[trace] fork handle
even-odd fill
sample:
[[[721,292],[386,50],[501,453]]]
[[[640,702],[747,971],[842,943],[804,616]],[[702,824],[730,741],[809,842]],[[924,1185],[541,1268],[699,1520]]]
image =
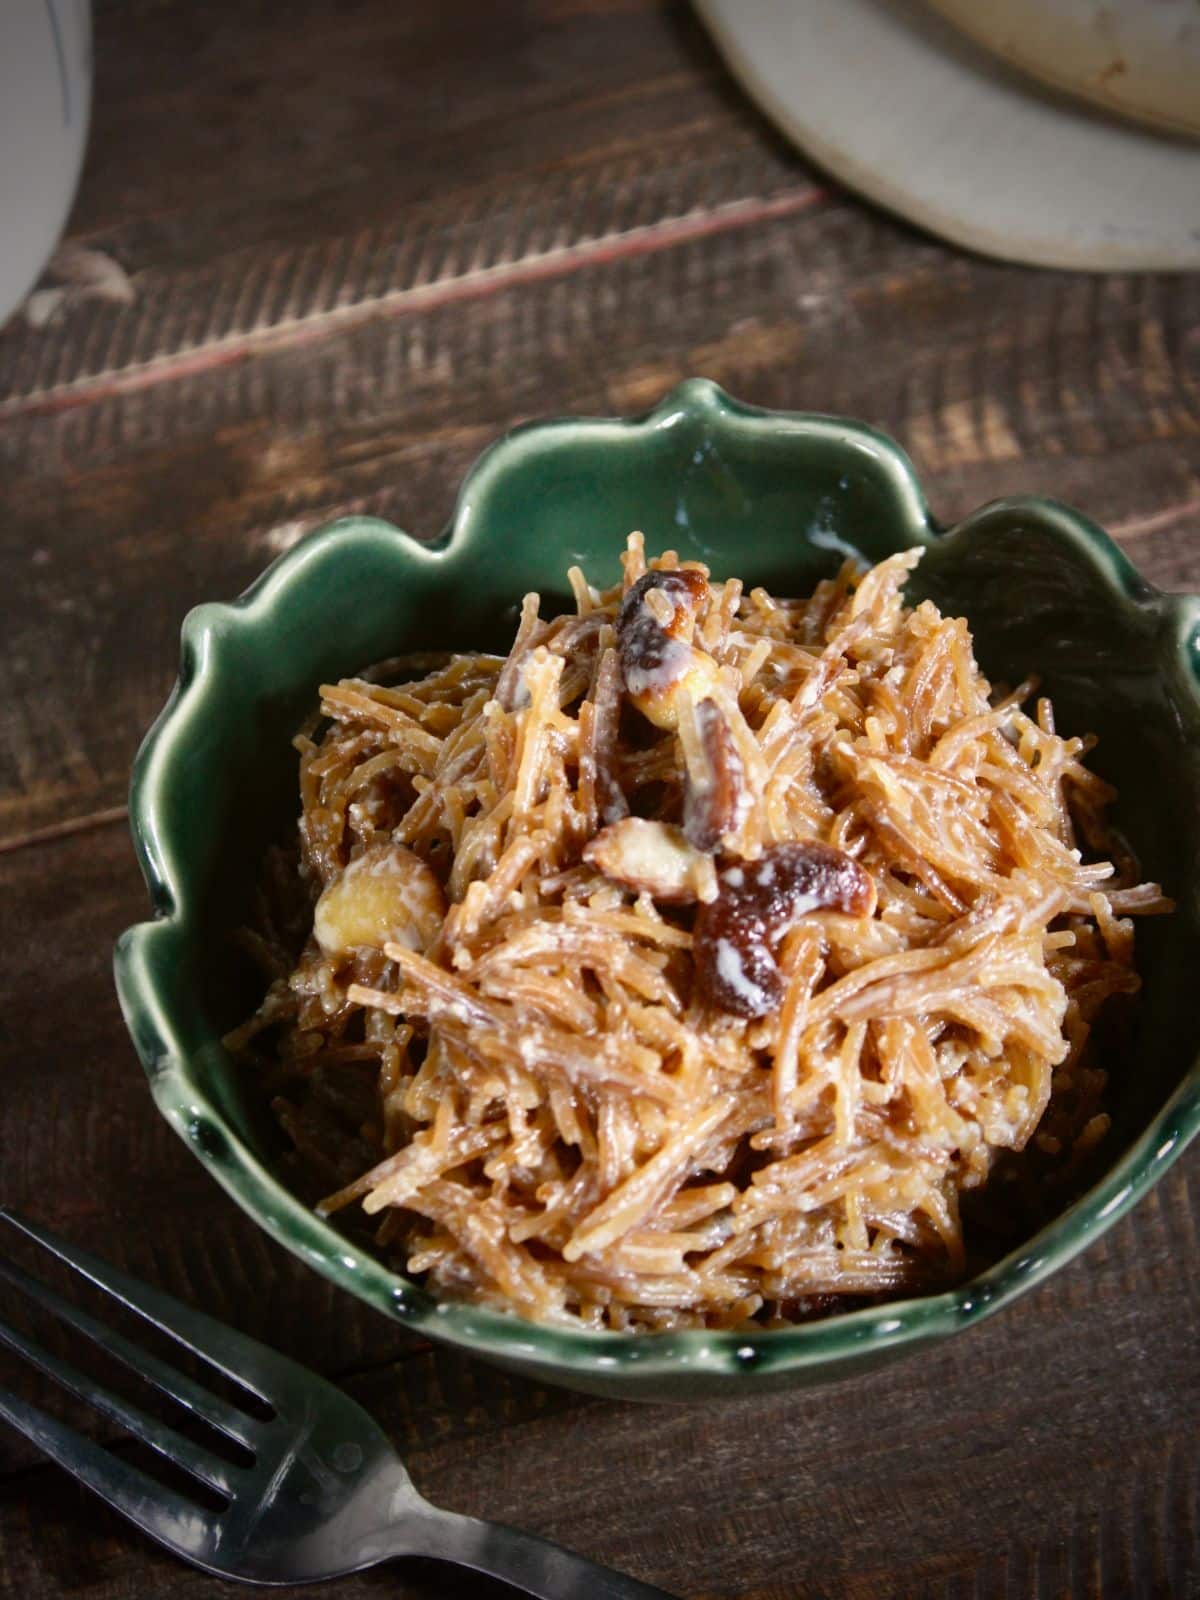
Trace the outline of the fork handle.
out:
[[[427,1515],[405,1525],[404,1553],[444,1560],[501,1580],[541,1600],[672,1600],[666,1592],[600,1565],[530,1533],[429,1506]]]

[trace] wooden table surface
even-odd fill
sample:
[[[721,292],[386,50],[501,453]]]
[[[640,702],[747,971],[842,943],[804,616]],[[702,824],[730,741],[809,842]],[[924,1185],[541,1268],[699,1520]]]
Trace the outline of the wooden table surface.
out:
[[[94,132],[68,238],[121,264],[132,286],[127,302],[73,290],[42,328],[18,315],[0,335],[0,893],[5,927],[4,1092],[0,1102],[4,1200],[340,1380],[379,1416],[436,1502],[534,1529],[684,1596],[812,1597],[1200,1594],[1199,1164],[1194,1151],[1137,1210],[1053,1281],[980,1329],[912,1362],[822,1390],[699,1409],[638,1408],[539,1389],[422,1343],[345,1297],[267,1240],[187,1154],[154,1109],[118,1014],[109,971],[114,935],[147,910],[122,810],[132,752],[173,681],[181,616],[195,601],[231,597],[306,529],[352,509],[382,513],[422,536],[439,530],[466,465],[497,432],[530,415],[641,410],[683,375],[707,374],[750,402],[858,415],[893,433],[913,456],[942,519],[1003,493],[1036,490],[1075,503],[1110,527],[1152,580],[1200,590],[1200,278],[1053,274],[971,259],[838,190],[773,134],[730,80],[686,6],[639,0],[449,0],[442,3],[98,0]],[[227,1591],[155,1549],[5,1430],[0,1430],[0,1596],[204,1597]],[[337,1596],[484,1595],[486,1586],[430,1567],[396,1566],[327,1588]],[[41,1399],[46,1387],[6,1361],[0,1380]]]

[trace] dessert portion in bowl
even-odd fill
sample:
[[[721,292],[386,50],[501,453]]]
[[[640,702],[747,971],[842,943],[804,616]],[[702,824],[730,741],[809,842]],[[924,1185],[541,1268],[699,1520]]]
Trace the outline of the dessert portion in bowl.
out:
[[[542,617],[538,595],[527,595],[508,653],[398,659],[324,686],[301,734],[299,834],[271,854],[258,925],[245,936],[271,978],[261,1005],[226,1041],[289,1137],[295,1182],[319,1209],[370,1224],[378,1250],[445,1300],[473,1301],[563,1327],[641,1331],[774,1328],[955,1285],[1064,1206],[1109,1128],[1101,1047],[1139,987],[1132,916],[1172,909],[1105,819],[1114,790],[1088,767],[1085,730],[1061,730],[1035,683],[991,685],[976,664],[968,621],[903,597],[920,548],[868,565],[852,561],[803,598],[778,596],[667,552],[651,560],[634,534],[617,574],[568,573],[574,612]]]
[[[1163,594],[1147,584],[1104,532],[1081,513],[1032,495],[992,503],[941,529],[931,516],[910,463],[886,436],[848,419],[763,411],[691,379],[639,418],[561,418],[527,425],[497,441],[474,463],[443,539],[424,547],[390,523],[354,516],[317,531],[283,556],[233,604],[204,604],[184,623],[179,682],[139,754],[131,782],[132,831],[155,917],[125,931],[116,950],[117,992],[157,1105],[189,1149],[271,1237],[350,1294],[432,1338],[541,1381],[628,1399],[696,1401],[822,1382],[914,1353],[990,1317],[1047,1279],[1135,1205],[1200,1130],[1196,1011],[1186,1001],[1200,959],[1200,597]],[[632,818],[680,829],[719,876],[765,858],[768,843],[829,844],[872,876],[877,906],[869,916],[825,907],[765,927],[759,945],[787,990],[795,945],[820,930],[821,963],[805,1015],[818,1019],[872,950],[851,935],[891,939],[904,895],[923,924],[910,940],[919,965],[957,918],[927,881],[923,894],[910,878],[914,839],[946,888],[973,909],[989,879],[1012,887],[1058,855],[1052,774],[1062,758],[1061,795],[1081,858],[1063,866],[1068,875],[1110,859],[1117,870],[1090,886],[1087,911],[1067,908],[1043,937],[1044,964],[1066,995],[1055,1065],[1039,1057],[1027,1094],[1050,1066],[1050,1100],[1022,1152],[1003,1145],[1004,1124],[1022,1126],[1016,1097],[992,1118],[951,1100],[954,1028],[975,1056],[966,1074],[1002,1065],[988,1019],[1037,1029],[1042,1008],[1012,984],[966,1021],[944,1019],[944,1040],[927,1033],[944,1095],[963,1123],[975,1118],[987,1156],[988,1182],[955,1184],[964,1269],[936,1242],[911,1191],[916,1243],[905,1237],[901,1205],[891,1208],[890,1242],[859,1204],[858,1264],[877,1246],[903,1285],[839,1292],[827,1301],[789,1242],[790,1301],[775,1276],[787,1229],[766,1217],[735,1272],[749,1287],[740,1310],[706,1302],[731,1215],[770,1197],[769,1162],[796,1160],[785,1201],[798,1234],[810,1212],[817,1249],[831,1257],[818,1180],[804,1193],[804,1150],[823,1162],[833,1147],[806,1132],[805,1092],[820,1115],[859,1092],[862,1117],[887,1096],[887,1159],[899,1138],[918,1141],[910,1055],[885,1074],[870,1016],[855,1077],[850,1056],[829,1049],[851,1019],[797,1047],[793,1145],[774,1145],[772,1089],[763,1093],[782,1056],[769,1048],[771,1017],[779,1028],[790,1001],[764,1018],[709,1007],[700,1013],[689,938],[711,902],[670,901],[616,879],[600,859],[584,861],[585,838],[559,833],[558,791],[564,820],[577,808],[581,774],[572,751],[597,709],[600,635],[561,643],[555,630],[585,626],[570,613],[604,611],[616,652],[625,583],[616,589],[628,528],[648,529],[649,549],[679,544],[680,566],[710,568],[690,640],[715,660],[724,695],[691,692],[693,704],[731,694],[756,742],[767,732],[762,696],[792,673],[792,703],[848,605],[871,602],[866,572],[903,552],[923,551],[899,593],[894,656],[886,670],[856,643],[847,652],[826,704],[844,726],[823,736],[817,722],[810,778],[788,791],[795,834],[766,833],[756,858],[748,845],[706,847],[689,838],[679,730],[661,728],[634,705],[623,675],[616,734],[618,779]],[[289,741],[307,717],[321,810],[343,808],[352,827],[328,866],[343,874],[372,844],[411,851],[431,869],[443,923],[458,917],[445,851],[472,833],[481,852],[460,904],[486,892],[493,848],[473,820],[504,801],[464,771],[462,785],[440,764],[485,731],[476,713],[492,700],[529,590],[542,596],[532,650],[562,656],[561,691],[588,670],[587,687],[559,703],[537,756],[564,774],[526,814],[530,831],[569,841],[564,871],[594,881],[643,935],[654,919],[677,930],[678,946],[657,952],[643,936],[612,987],[585,960],[515,959],[511,945],[486,971],[482,942],[466,942],[455,965],[429,946],[409,950],[449,979],[475,989],[490,1017],[533,996],[576,994],[598,1027],[586,1036],[576,1014],[536,1022],[543,1043],[556,1027],[572,1044],[571,1062],[589,1056],[607,1069],[610,994],[664,1028],[641,1034],[625,1065],[692,1091],[714,1056],[670,1055],[664,1042],[674,1023],[724,1040],[731,1086],[715,1080],[714,1096],[745,1088],[760,1097],[762,1121],[747,1132],[739,1166],[669,1178],[667,1191],[621,1239],[650,1232],[654,1252],[625,1258],[620,1294],[598,1284],[587,1305],[563,1280],[581,1281],[616,1241],[567,1261],[565,1236],[536,1238],[535,1158],[546,1147],[548,1180],[587,1186],[602,1151],[612,1187],[647,1165],[651,1187],[669,1159],[653,1165],[668,1118],[655,1119],[655,1099],[642,1091],[628,1114],[584,1080],[580,1143],[559,1145],[558,1118],[569,1113],[549,1078],[555,1059],[544,1049],[507,1100],[516,1126],[530,1135],[511,1162],[505,1147],[435,1175],[423,1193],[496,1207],[461,1213],[464,1237],[499,1264],[517,1249],[552,1285],[541,1304],[518,1304],[414,1204],[365,1210],[375,1182],[327,1217],[317,1208],[390,1159],[492,1121],[503,1099],[487,1078],[514,1080],[524,1043],[506,1066],[488,1059],[478,1106],[455,1098],[440,1128],[403,1105],[410,1083],[425,1082],[434,1027],[447,1038],[461,1020],[448,1006],[432,1023],[433,996],[402,977],[403,930],[349,940],[348,953],[331,959],[330,1009],[313,1007],[298,969],[328,886],[320,870],[301,873],[296,849],[296,754]],[[976,682],[981,718],[1002,712],[971,771],[968,748],[945,775],[963,779],[974,798],[911,801],[903,773],[930,747],[905,748],[887,710],[888,676],[908,648],[911,666],[931,600],[944,620],[969,618],[970,650],[992,691],[972,677],[965,636],[955,684]],[[1162,881],[1178,908],[1170,915],[1140,919],[1135,940],[1139,996],[1110,995],[1080,1049],[1089,970],[1106,984],[1124,966],[1131,906],[1110,902],[1106,929],[1091,892],[1124,894],[1143,878]],[[850,802],[831,782],[848,753],[871,754],[877,819],[898,823],[893,846],[864,818],[840,838],[827,831]],[[707,644],[712,610],[736,577],[744,581],[726,644],[736,633],[770,634],[768,655],[742,697],[740,676],[752,662]],[[489,939],[537,883],[541,910],[563,923],[602,911],[535,864],[490,927]],[[1019,866],[1001,833],[982,874],[961,843],[985,798],[984,834],[994,819],[1033,807]],[[423,788],[447,797],[447,840],[423,845],[391,837]],[[254,921],[255,887],[270,854],[275,927],[249,937],[272,969],[268,983],[231,938]],[[489,764],[528,721],[535,683],[487,715]],[[224,1044],[278,982],[306,1011],[288,1018],[285,1004],[255,1039],[242,1034],[240,1060]],[[677,1194],[726,1183],[738,1192],[705,1221],[663,1212]],[[469,728],[430,675],[481,672]],[[405,1001],[400,1020],[385,1008],[356,1001],[362,1020],[331,1023],[353,984]],[[1140,855],[1140,873],[1102,816],[1108,789],[1067,774],[1076,762],[1121,791],[1110,813]],[[361,797],[333,771],[357,738],[364,764],[384,755]],[[336,716],[320,716],[320,687],[344,685],[368,714],[357,724],[343,699]],[[755,623],[770,596],[842,598],[825,614],[778,598],[775,624]],[[910,681],[913,712],[933,693],[937,716],[957,703],[944,700],[939,668],[923,688]],[[807,1061],[823,1060],[829,1081],[819,1092],[803,1087]],[[1054,741],[1095,733],[1100,743],[1067,758]],[[373,673],[367,666],[403,652],[440,652]],[[379,1039],[411,1027],[403,1056],[384,1054]],[[1005,708],[1000,703],[1035,672],[1044,687]],[[533,1233],[508,1234],[509,1208],[533,1215]],[[669,592],[645,605],[668,635]],[[365,808],[384,804],[372,833],[357,833]],[[572,590],[564,574],[579,564],[589,580]],[[753,751],[738,747],[753,790]],[[667,1305],[649,1303],[655,1274]],[[1074,959],[1065,944],[1056,952],[1055,935],[1074,936]],[[856,569],[838,579],[838,561],[851,556]],[[700,1161],[720,1155],[720,1133]],[[328,782],[319,777],[322,755],[331,762]]]

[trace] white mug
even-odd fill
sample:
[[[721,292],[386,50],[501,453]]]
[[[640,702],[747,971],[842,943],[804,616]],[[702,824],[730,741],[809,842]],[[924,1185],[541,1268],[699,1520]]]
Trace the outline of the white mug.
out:
[[[90,0],[0,0],[0,324],[20,305],[53,252],[69,213],[79,176],[90,118],[92,73]]]

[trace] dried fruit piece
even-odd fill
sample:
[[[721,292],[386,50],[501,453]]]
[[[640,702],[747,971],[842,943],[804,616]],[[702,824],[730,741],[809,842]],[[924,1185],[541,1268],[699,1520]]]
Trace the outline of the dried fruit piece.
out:
[[[586,762],[596,811],[601,822],[612,823],[628,815],[628,803],[617,776],[619,737],[621,670],[617,651],[608,648],[602,657],[598,668],[589,724],[589,738],[581,742],[586,747],[581,750],[581,780]]]
[[[717,893],[717,880],[712,858],[691,846],[680,829],[659,821],[630,817],[602,829],[583,850],[584,861],[599,868],[607,877],[660,901],[681,903],[713,899]]]
[[[696,700],[703,698],[717,678],[717,664],[710,655],[692,644],[698,615],[709,594],[707,578],[696,568],[682,568],[671,571],[648,571],[626,592],[617,621],[617,638],[625,684],[631,700],[649,720],[669,731],[677,726],[677,695],[685,684]]]
[[[734,833],[746,817],[751,801],[743,763],[724,715],[714,700],[706,699],[695,705],[690,725],[685,712],[681,712],[679,724],[687,772],[682,826],[689,841],[699,850],[715,851],[724,837]]]
[[[314,933],[322,949],[329,955],[346,955],[359,946],[380,949],[388,942],[423,952],[437,938],[447,911],[442,887],[428,865],[410,849],[389,843],[374,847],[355,858],[321,894],[314,913]]]
[[[783,982],[773,951],[790,925],[810,910],[829,909],[856,916],[870,916],[876,905],[876,890],[871,876],[852,858],[834,847],[813,843],[773,845],[757,861],[737,864],[719,873],[717,898],[700,909],[695,925],[693,951],[702,992],[714,1006],[744,1018],[761,1018],[777,1008],[783,997]]]

